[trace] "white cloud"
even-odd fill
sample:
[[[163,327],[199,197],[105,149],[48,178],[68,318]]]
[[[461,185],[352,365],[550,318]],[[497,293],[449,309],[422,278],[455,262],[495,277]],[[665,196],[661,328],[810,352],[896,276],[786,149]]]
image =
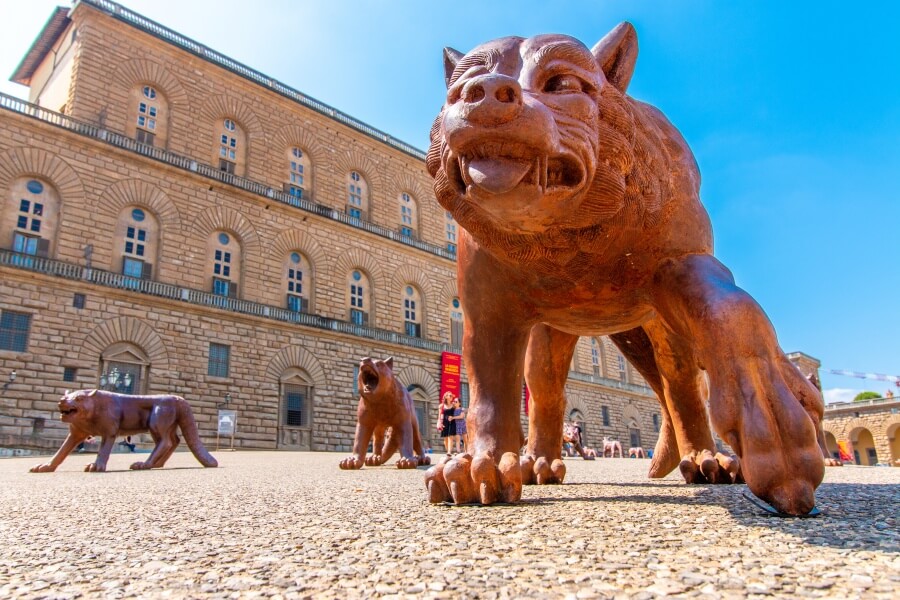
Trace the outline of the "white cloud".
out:
[[[824,400],[826,404],[832,404],[838,402],[851,402],[858,393],[859,395],[859,390],[854,389],[836,388],[832,388],[823,390]]]

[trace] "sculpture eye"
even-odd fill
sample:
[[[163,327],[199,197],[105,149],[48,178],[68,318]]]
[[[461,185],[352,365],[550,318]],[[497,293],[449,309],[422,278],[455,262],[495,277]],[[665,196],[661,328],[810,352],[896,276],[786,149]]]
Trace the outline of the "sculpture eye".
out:
[[[559,74],[548,79],[544,86],[544,91],[553,93],[587,92],[588,84],[578,77],[571,74]]]

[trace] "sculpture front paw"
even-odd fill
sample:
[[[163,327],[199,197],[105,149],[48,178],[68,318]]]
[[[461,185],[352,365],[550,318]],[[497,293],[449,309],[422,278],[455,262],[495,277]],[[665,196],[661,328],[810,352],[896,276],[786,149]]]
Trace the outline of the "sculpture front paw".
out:
[[[148,462],[135,462],[130,465],[130,470],[148,470],[152,468],[151,464]]]
[[[538,484],[536,485],[559,484],[563,483],[566,472],[566,467],[562,459],[555,459],[551,462],[548,458],[541,456],[536,458],[532,455],[521,456],[520,463],[521,477],[523,484],[529,485]]]
[[[373,454],[366,457],[365,462],[365,466],[378,466],[384,463],[384,460],[380,454]]]
[[[51,472],[55,471],[55,467],[48,463],[44,463],[46,464],[41,464],[31,468],[29,471],[33,473],[38,473]]]
[[[84,467],[84,472],[106,472],[106,464],[100,464],[96,463],[90,463]]]
[[[430,456],[426,455],[423,455],[418,457],[418,462],[419,466],[426,466],[431,464],[431,460]]]
[[[348,470],[355,470],[359,469],[363,466],[364,462],[363,460],[356,456],[350,456],[340,461],[339,466],[341,469]]]
[[[407,457],[402,457],[397,461],[396,465],[398,469],[415,469],[418,465],[418,459],[415,457],[405,458]]]
[[[703,450],[699,452],[693,451],[682,458],[679,468],[687,484],[722,484],[743,483],[740,471],[740,462],[737,456],[727,456],[721,453],[714,454],[709,450]]]
[[[518,457],[515,453],[510,452],[503,454],[498,464],[491,453],[481,453],[474,457],[468,453],[451,457],[446,457],[426,472],[425,483],[429,493],[429,501],[433,503],[450,502],[457,504],[477,503],[488,505],[498,502],[515,503],[521,499],[522,481]]]

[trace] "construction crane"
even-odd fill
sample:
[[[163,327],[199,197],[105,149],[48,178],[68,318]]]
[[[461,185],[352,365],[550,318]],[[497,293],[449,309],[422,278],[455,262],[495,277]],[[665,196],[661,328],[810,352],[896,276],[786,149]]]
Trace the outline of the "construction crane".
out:
[[[826,372],[832,374],[858,378],[882,381],[894,382],[897,387],[900,387],[900,376],[874,373],[866,373],[846,370],[826,369]]]

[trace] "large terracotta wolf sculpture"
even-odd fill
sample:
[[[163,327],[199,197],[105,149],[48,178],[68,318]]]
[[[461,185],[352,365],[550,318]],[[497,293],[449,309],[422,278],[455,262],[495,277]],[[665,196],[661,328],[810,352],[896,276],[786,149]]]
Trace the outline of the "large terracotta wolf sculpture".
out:
[[[357,421],[352,454],[339,462],[340,469],[358,469],[364,465],[375,466],[383,464],[399,450],[400,456],[396,464],[399,469],[406,469],[430,464],[430,458],[424,451],[412,398],[407,390],[396,378],[393,371],[393,358],[378,360],[367,357],[360,362],[357,381],[360,397],[357,410]],[[367,457],[366,452],[370,440],[373,445],[373,453]]]
[[[473,396],[468,414],[471,455],[440,463],[425,475],[431,501],[495,503],[519,501],[522,483],[561,483],[566,469],[560,457],[565,406],[564,384],[579,335],[609,335],[657,393],[662,405],[663,425],[650,476],[663,477],[689,455],[704,464],[682,470],[703,482],[702,466],[716,480],[735,476],[733,459],[720,455],[709,462],[714,445],[708,421],[737,454],[750,490],[783,512],[802,516],[814,507],[814,492],[824,475],[821,397],[779,349],[774,329],[760,306],[735,283],[730,271],[714,258],[710,220],[699,200],[700,177],[694,157],[678,130],[656,109],[625,95],[637,58],[637,36],[631,24],[622,23],[591,50],[569,36],[507,37],[483,44],[467,54],[445,49],[447,100],[433,127],[426,162],[437,198],[463,228],[458,251],[458,286],[465,313],[463,353]],[[533,394],[527,443],[518,424],[522,376]],[[704,370],[709,376],[709,420],[705,403]],[[525,456],[517,456],[524,441]]]
[[[50,462],[32,468],[30,472],[52,472],[58,467],[73,449],[90,436],[98,436],[102,438],[96,461],[85,466],[85,472],[106,472],[107,463],[117,437],[149,432],[157,443],[147,460],[133,463],[130,469],[139,470],[163,467],[180,442],[177,432],[179,427],[189,448],[199,462],[205,467],[217,467],[218,463],[202,444],[191,408],[184,398],[172,395],[129,395],[94,389],[77,391],[65,394],[60,400],[58,406],[62,421],[69,424],[69,434]]]

